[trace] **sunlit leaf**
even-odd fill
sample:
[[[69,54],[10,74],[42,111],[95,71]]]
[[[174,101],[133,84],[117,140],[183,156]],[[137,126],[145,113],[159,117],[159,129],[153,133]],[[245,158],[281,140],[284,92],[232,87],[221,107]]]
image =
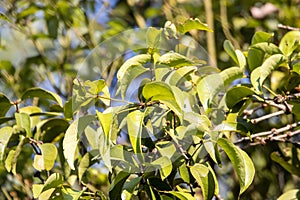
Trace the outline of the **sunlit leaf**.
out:
[[[55,145],[51,143],[44,143],[40,145],[37,146],[39,147],[41,151],[41,155],[35,155],[33,166],[38,170],[40,171],[44,170],[49,171],[51,170],[55,163],[56,158],[58,153],[57,149]]]
[[[250,71],[252,71],[258,67],[263,63],[265,53],[262,51],[258,49],[252,48],[250,48],[248,52],[248,55],[247,59]]]
[[[205,110],[213,106],[216,106],[218,103],[218,96],[219,92],[223,91],[224,87],[223,79],[222,79],[221,75],[217,74],[211,74],[213,75],[209,75],[200,80],[200,81],[197,85],[197,92],[202,105]]]
[[[146,34],[146,43],[149,48],[157,48],[159,44],[162,31],[161,29],[157,29],[152,27],[149,27]]]
[[[239,66],[242,71],[244,70],[247,64],[246,58],[242,51],[241,52],[238,48],[236,51],[235,49],[235,53],[238,61]]]
[[[237,56],[235,52],[235,49],[232,44],[229,40],[225,40],[223,44],[223,47],[227,54],[232,58],[235,63],[239,64],[239,62]]]
[[[282,196],[279,196],[277,200],[299,200],[300,198],[300,190],[298,189],[291,189],[293,190],[289,190],[281,195]]]
[[[165,191],[163,192],[168,193],[181,200],[188,200],[195,199],[189,192],[185,192],[181,191],[183,192],[175,191]]]
[[[2,161],[4,157],[6,148],[10,138],[13,132],[13,128],[11,127],[6,126],[6,127],[1,128],[0,131],[0,161]]]
[[[213,198],[215,191],[215,186],[214,179],[208,167],[202,164],[194,164],[190,169],[192,175],[200,186],[202,191],[203,199],[205,200],[209,200]]]
[[[31,127],[30,122],[30,118],[28,114],[24,113],[15,113],[16,123],[19,126],[25,129],[26,131],[26,136],[28,137],[32,137]]]
[[[300,31],[291,31],[287,33],[282,37],[282,38],[280,42],[279,47],[283,54],[287,57],[288,57],[299,47],[300,37]]]
[[[156,170],[158,169],[162,179],[163,180],[169,176],[172,171],[172,163],[170,159],[168,157],[165,156],[161,157],[152,162],[151,163],[152,168],[154,165],[154,169]]]
[[[253,37],[252,36],[251,45],[252,45],[263,42],[269,42],[269,41],[273,36],[274,34],[273,33],[269,33],[261,31],[257,31],[257,33],[256,31]]]
[[[61,174],[57,173],[54,173],[50,175],[45,182],[42,191],[43,192],[50,189],[59,187],[60,186],[63,184],[63,176]]]
[[[255,169],[252,161],[246,153],[238,147],[237,147],[232,143],[226,139],[222,138],[219,138],[217,142],[219,146],[223,148],[223,149],[231,161],[232,164],[237,174],[239,180],[240,186],[240,194],[242,194],[249,187],[253,180],[254,179]]]
[[[86,127],[94,120],[95,120],[95,116],[91,115],[87,115],[75,120],[68,128],[66,132],[65,136],[63,140],[63,152],[66,159],[71,169],[73,170],[75,169],[74,162],[76,159],[76,151],[79,140],[80,137]]]
[[[230,84],[231,83],[235,80],[243,77],[243,71],[238,67],[232,67],[228,68],[222,71],[220,74],[223,80],[225,86]]]
[[[183,34],[184,34],[189,31],[196,29],[197,30],[202,30],[212,32],[214,31],[212,29],[208,27],[208,25],[202,22],[197,18],[191,18],[187,20],[183,23],[178,25],[178,31]]]
[[[179,117],[182,116],[182,112],[177,102],[171,87],[165,83],[156,81],[157,82],[152,82],[145,84],[142,93],[145,99],[155,101],[155,100],[159,101],[167,106],[179,116]]]
[[[266,42],[262,42],[251,46],[251,49],[256,49],[260,50],[265,53],[271,55],[277,54],[281,54],[281,52],[279,48],[275,45],[271,43]]]
[[[158,63],[159,64],[170,67],[179,68],[185,66],[194,66],[200,63],[198,63],[192,60],[185,56],[175,52],[169,52],[165,54],[164,54],[159,58]]]

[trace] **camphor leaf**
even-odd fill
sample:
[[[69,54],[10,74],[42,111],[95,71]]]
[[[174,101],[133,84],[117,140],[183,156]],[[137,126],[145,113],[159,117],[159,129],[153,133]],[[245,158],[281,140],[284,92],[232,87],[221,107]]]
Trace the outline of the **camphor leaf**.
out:
[[[182,115],[182,110],[179,106],[177,102],[174,94],[171,87],[165,83],[163,82],[156,81],[154,82],[146,83],[143,89],[142,93],[145,99],[149,101],[150,100],[155,101],[155,100],[159,101],[164,104],[172,110],[177,116],[181,117]]]
[[[31,128],[30,122],[30,118],[28,114],[24,113],[15,113],[16,123],[19,126],[25,129],[26,131],[26,136],[28,137],[32,137]]]
[[[228,68],[222,71],[220,74],[223,80],[225,86],[230,84],[231,83],[235,80],[243,77],[243,71],[238,67],[232,67]]]
[[[26,90],[21,97],[21,100],[26,100],[24,99],[32,98],[36,97],[41,98],[52,100],[58,103],[59,105],[59,106],[63,107],[62,103],[62,99],[55,93],[39,88],[31,88],[27,90]]]
[[[189,31],[196,29],[197,30],[202,30],[206,31],[213,32],[213,30],[209,28],[207,24],[203,23],[197,18],[193,19],[194,18],[191,18],[187,20],[183,23],[178,25],[178,31],[183,34],[184,34]]]
[[[220,74],[212,74],[210,75],[209,75],[200,80],[200,81],[197,85],[197,92],[202,105],[205,111],[206,110],[215,105],[217,105],[218,99],[218,93],[222,91],[223,91],[224,87],[223,80]]]
[[[205,200],[209,200],[213,198],[215,191],[215,187],[214,178],[210,171],[208,167],[202,164],[198,164],[198,163],[196,164],[190,168],[191,173],[196,180],[199,185],[200,185],[202,192],[203,197]]]
[[[122,98],[124,98],[126,91],[132,81],[136,78],[143,73],[147,71],[147,70],[143,65],[151,61],[151,55],[149,54],[139,54],[141,55],[137,55],[125,61],[118,71],[117,73],[117,77],[120,83],[120,87],[119,89],[121,93]]]
[[[273,33],[269,33],[261,31],[257,31],[257,33],[256,31],[253,37],[252,36],[251,45],[252,45],[263,42],[269,42],[269,41],[274,34]]]
[[[3,93],[0,93],[0,117],[4,117],[7,112],[13,104],[10,101]]]
[[[281,40],[279,46],[279,48],[286,57],[288,57],[299,47],[300,37],[300,31],[291,31],[287,33],[286,33]]]
[[[2,161],[4,157],[5,150],[13,131],[13,128],[11,127],[6,126],[6,127],[1,128],[0,131],[0,161]]]
[[[223,44],[223,47],[227,54],[232,58],[235,63],[239,64],[239,62],[237,56],[235,52],[235,49],[232,44],[229,40],[225,40]]]
[[[168,157],[164,156],[162,157],[161,157],[152,162],[151,163],[152,168],[154,165],[156,170],[157,169],[158,169],[162,179],[163,180],[169,176],[172,171],[172,163],[170,159]]]
[[[170,67],[179,68],[185,66],[194,66],[201,63],[194,62],[194,61],[190,59],[185,56],[175,52],[169,52],[165,54],[164,54],[159,58],[158,63],[159,64],[164,65]]]
[[[243,100],[246,98],[250,97],[252,95],[256,93],[251,89],[247,87],[243,86],[236,86],[227,91],[226,95],[226,99],[225,99],[227,107],[230,109],[233,108],[234,105]]]
[[[242,51],[238,49],[234,51],[236,52],[235,53],[238,61],[239,66],[241,70],[244,70],[247,64],[246,58]]]
[[[142,132],[144,116],[144,112],[139,111],[141,110],[135,110],[137,111],[130,112],[127,117],[127,126],[129,138],[134,152],[137,156],[139,158],[140,162],[143,162],[143,158],[142,153],[143,155],[141,143],[142,138]]]
[[[65,136],[63,140],[63,152],[66,159],[69,165],[72,170],[75,170],[74,162],[76,158],[75,158],[77,146],[79,141],[79,139],[85,128],[94,120],[95,120],[95,116],[91,115],[87,115],[73,121],[72,123],[68,128],[66,132]]]
[[[38,170],[41,171],[43,170],[50,171],[54,165],[57,155],[58,152],[56,147],[54,144],[50,143],[44,143],[40,145],[39,146],[39,147],[41,151],[41,155],[35,155],[34,160],[33,166]]]
[[[271,74],[271,72],[281,65],[285,60],[284,56],[281,54],[275,54],[266,59],[263,63],[261,67],[256,68],[251,74],[251,82],[256,90],[261,90],[261,87],[266,78]]]
[[[222,138],[217,139],[217,144],[221,147],[222,147],[225,152],[231,161],[234,168],[237,174],[239,180],[240,186],[240,195],[249,187],[253,180],[255,172],[255,169],[252,161],[246,153],[242,150],[226,139]]]
[[[282,196],[279,196],[277,200],[296,200],[300,199],[300,190],[298,189],[291,189],[293,190],[289,190],[281,195]]]

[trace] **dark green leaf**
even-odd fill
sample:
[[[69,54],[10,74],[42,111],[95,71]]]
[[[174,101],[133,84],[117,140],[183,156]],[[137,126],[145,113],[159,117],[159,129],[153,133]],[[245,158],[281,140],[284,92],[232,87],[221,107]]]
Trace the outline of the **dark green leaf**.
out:
[[[109,192],[109,196],[111,200],[117,200],[121,199],[121,195],[123,186],[125,182],[129,176],[130,174],[126,172],[122,171],[119,173],[118,173],[112,182],[110,186]]]
[[[244,86],[238,86],[231,88],[226,94],[226,104],[229,109],[233,108],[233,106],[237,104],[239,102],[249,97],[254,94],[255,94],[255,92],[249,88]]]
[[[298,168],[292,164],[287,162],[287,161],[283,160],[285,159],[281,157],[280,156],[277,152],[272,152],[271,155],[271,159],[276,162],[280,165],[286,170],[290,173],[295,175],[300,176],[300,168]]]
[[[27,90],[26,90],[21,97],[22,100],[29,99],[27,98],[32,98],[36,97],[41,98],[52,100],[56,102],[62,107],[63,107],[62,103],[62,99],[55,93],[39,88],[32,88]]]
[[[0,113],[0,117],[4,117],[5,116],[7,112],[13,104],[10,101],[3,93],[0,93],[0,108],[1,106]]]
[[[261,31],[257,31],[257,33],[256,31],[253,37],[252,36],[251,45],[252,45],[263,42],[269,42],[269,41],[273,36],[274,34],[269,33]]]

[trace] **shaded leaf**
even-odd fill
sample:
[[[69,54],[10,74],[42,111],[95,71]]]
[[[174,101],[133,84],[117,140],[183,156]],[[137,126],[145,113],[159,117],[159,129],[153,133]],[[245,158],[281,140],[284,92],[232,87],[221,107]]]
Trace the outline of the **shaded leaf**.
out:
[[[162,157],[161,157],[152,162],[151,161],[151,166],[155,166],[154,167],[155,170],[159,170],[159,172],[161,176],[162,180],[163,180],[169,176],[172,171],[172,163],[170,159],[168,157],[164,156]]]
[[[41,121],[37,126],[37,131],[35,135],[35,139],[40,140],[44,142],[51,142],[58,136],[66,131],[69,126],[69,122],[64,119],[60,118],[52,118]]]
[[[249,88],[244,86],[236,86],[227,91],[226,95],[226,99],[225,99],[227,107],[230,109],[239,102],[249,97],[254,94],[255,94],[255,92]]]
[[[115,178],[113,180],[110,186],[109,192],[109,196],[111,200],[117,200],[121,199],[121,194],[122,188],[125,182],[129,176],[130,174],[126,172],[122,171],[121,172],[117,174]]]
[[[62,103],[62,99],[55,93],[45,90],[41,88],[31,88],[27,90],[26,90],[21,97],[22,100],[29,99],[27,98],[32,98],[36,97],[41,98],[52,100],[56,102],[62,107],[63,107]]]
[[[238,67],[231,67],[229,68],[228,68],[222,71],[221,72],[220,74],[223,80],[225,86],[230,84],[231,83],[235,80],[243,77],[243,71]]]
[[[7,112],[13,104],[10,101],[3,93],[0,93],[0,117],[4,117],[5,116]]]
[[[276,162],[280,165],[286,170],[290,173],[295,175],[300,176],[300,169],[295,166],[296,165],[291,164],[284,160],[284,158],[280,157],[279,153],[275,152],[272,152],[271,155],[270,154],[272,160]]]
[[[57,173],[54,173],[50,175],[45,182],[42,191],[43,192],[50,189],[59,187],[60,186],[63,184],[63,176],[61,174]]]

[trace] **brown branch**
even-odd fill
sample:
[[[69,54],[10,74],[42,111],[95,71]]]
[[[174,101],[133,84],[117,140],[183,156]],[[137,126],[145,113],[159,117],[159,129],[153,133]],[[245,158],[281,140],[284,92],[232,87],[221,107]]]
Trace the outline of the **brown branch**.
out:
[[[273,117],[284,114],[286,112],[282,110],[279,111],[265,115],[254,119],[251,119],[251,123],[256,124],[262,121],[270,118]]]

